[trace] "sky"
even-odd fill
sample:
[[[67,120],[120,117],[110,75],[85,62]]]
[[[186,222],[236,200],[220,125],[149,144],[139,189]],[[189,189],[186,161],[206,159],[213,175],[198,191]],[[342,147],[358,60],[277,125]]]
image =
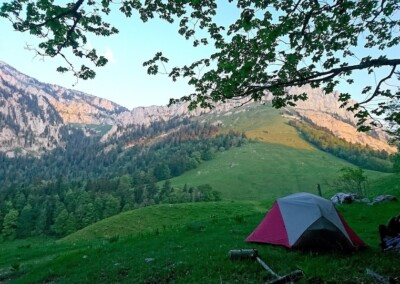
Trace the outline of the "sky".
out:
[[[122,14],[116,11],[108,20],[119,30],[118,34],[108,37],[89,37],[89,45],[95,47],[99,55],[105,55],[109,60],[105,67],[95,68],[96,78],[92,80],[80,80],[75,86],[76,80],[71,73],[62,74],[55,71],[57,67],[65,63],[59,58],[39,58],[31,51],[25,49],[26,44],[34,44],[38,42],[36,38],[26,33],[13,32],[10,22],[0,16],[0,59],[25,74],[44,82],[74,89],[110,100],[130,109],[134,107],[156,105],[167,105],[170,98],[179,98],[190,93],[194,90],[182,79],[174,82],[165,75],[147,75],[147,68],[142,65],[144,61],[151,59],[160,50],[170,61],[167,67],[181,66],[205,57],[212,52],[211,46],[202,46],[194,48],[191,40],[187,40],[178,33],[178,25],[155,20],[143,23],[136,17],[127,18]],[[228,17],[234,17],[239,12],[227,9],[220,21],[224,22]],[[78,67],[83,62],[78,62]]]
[[[182,79],[175,83],[165,75],[148,76],[146,67],[142,66],[143,62],[153,57],[156,52],[162,51],[164,55],[170,59],[169,67],[178,66],[189,64],[198,59],[205,57],[213,52],[211,45],[203,47],[193,48],[191,40],[186,40],[177,33],[177,25],[172,25],[156,20],[143,23],[136,17],[126,18],[120,13],[114,13],[109,20],[121,32],[110,37],[89,37],[89,45],[95,47],[100,55],[106,55],[110,62],[104,67],[96,68],[96,78],[92,80],[79,80],[77,84],[74,76],[70,73],[61,74],[55,71],[57,67],[65,63],[59,58],[47,58],[43,59],[36,57],[32,51],[26,50],[26,44],[34,44],[38,42],[36,38],[26,33],[15,32],[7,20],[0,18],[0,60],[4,61],[23,73],[44,82],[78,90],[93,95],[108,99],[130,109],[141,106],[160,105],[167,105],[170,98],[179,98],[194,91]],[[233,8],[223,7],[223,12],[219,19],[221,24],[228,24],[240,13]],[[361,86],[343,86],[341,91],[349,91],[354,93],[356,98],[360,91]],[[384,52],[392,58],[400,52],[395,48]],[[366,73],[361,72],[355,75],[365,84]],[[378,80],[379,75],[376,79],[372,77],[367,80]],[[82,62],[75,61],[79,67]]]
[[[79,80],[77,84],[74,76],[70,73],[61,74],[55,71],[57,67],[64,64],[60,58],[36,58],[34,52],[25,49],[26,44],[33,44],[38,41],[28,34],[13,31],[8,21],[0,18],[0,59],[25,74],[44,82],[63,86],[81,91],[111,100],[130,109],[134,107],[154,105],[166,105],[171,97],[177,98],[184,95],[190,90],[184,81],[175,83],[170,78],[161,75],[151,76],[147,74],[147,69],[142,66],[143,62],[153,57],[156,52],[161,51],[170,59],[172,64],[190,63],[194,59],[201,57],[206,51],[192,50],[191,43],[179,35],[174,26],[156,21],[143,24],[137,19],[125,19],[122,15],[114,22],[116,27],[120,30],[119,34],[108,37],[97,38],[92,36],[89,40],[89,44],[95,47],[100,55],[104,55],[110,60],[105,67],[95,68],[96,78],[92,80]]]

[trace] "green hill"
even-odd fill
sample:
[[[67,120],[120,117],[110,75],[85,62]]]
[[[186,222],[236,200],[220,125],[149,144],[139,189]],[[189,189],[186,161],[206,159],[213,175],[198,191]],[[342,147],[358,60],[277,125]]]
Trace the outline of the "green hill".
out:
[[[361,203],[338,207],[349,224],[370,247],[366,250],[349,254],[329,252],[319,253],[292,251],[281,247],[246,243],[243,241],[262,219],[270,203],[258,206],[254,203],[236,201],[232,202],[188,204],[169,206],[154,206],[124,213],[102,221],[59,242],[32,240],[9,242],[3,242],[0,251],[0,278],[2,282],[11,283],[219,283],[260,283],[274,278],[256,262],[247,260],[233,261],[229,259],[228,253],[230,249],[257,248],[261,256],[276,273],[283,275],[297,269],[303,270],[305,275],[301,283],[373,283],[373,279],[365,273],[367,267],[376,272],[398,280],[400,276],[398,269],[400,262],[398,254],[382,252],[378,247],[379,239],[377,228],[378,224],[383,223],[395,212],[400,212],[399,203],[388,203],[370,206]],[[107,234],[118,232],[121,238],[100,237],[95,228],[105,231],[106,226],[109,230]],[[146,226],[133,228],[128,224],[134,224],[146,221]]]
[[[317,183],[321,184],[322,190],[332,193],[332,189],[328,184],[339,176],[338,171],[343,167],[352,165],[327,153],[315,149],[311,150],[297,149],[281,145],[258,142],[251,142],[246,145],[223,152],[218,153],[214,159],[206,163],[201,164],[198,168],[171,180],[173,187],[183,187],[185,183],[189,186],[195,186],[206,183],[211,185],[213,189],[221,192],[224,199],[253,200],[259,200],[278,197],[287,194],[302,191],[317,193]],[[388,175],[383,173],[368,171],[367,173],[370,179]]]
[[[255,202],[231,202],[190,203],[184,204],[156,205],[125,212],[120,214],[103,220],[76,232],[62,239],[61,242],[67,242],[83,240],[88,240],[100,238],[111,238],[117,236],[136,236],[138,235],[158,233],[168,230],[180,228],[188,224],[195,226],[203,222],[217,221],[224,219],[235,218],[261,211]]]
[[[224,131],[235,131],[244,132],[249,139],[249,143],[238,148],[233,148],[228,151],[217,151],[214,159],[200,165],[195,169],[171,180],[173,186],[181,188],[186,184],[191,187],[206,183],[211,185],[213,189],[221,192],[224,199],[250,200],[259,200],[279,197],[286,194],[302,191],[317,193],[317,184],[321,185],[323,191],[331,195],[335,190],[328,185],[339,176],[338,171],[344,167],[349,167],[354,165],[316,148],[302,139],[296,129],[288,124],[288,119],[282,116],[281,112],[269,106],[262,105],[240,108],[227,113],[216,115],[210,115],[206,117],[210,122],[219,123]],[[367,171],[370,180],[387,175],[379,172]]]
[[[266,105],[248,105],[250,106],[235,109],[226,113],[218,114],[219,115],[212,114],[208,115],[205,119],[221,124],[224,131],[234,130],[235,131],[244,132],[249,139],[257,141],[270,143],[292,147],[298,149],[306,149],[310,150],[314,149],[309,143],[304,141],[294,127],[288,125],[288,119],[283,117],[281,111]]]

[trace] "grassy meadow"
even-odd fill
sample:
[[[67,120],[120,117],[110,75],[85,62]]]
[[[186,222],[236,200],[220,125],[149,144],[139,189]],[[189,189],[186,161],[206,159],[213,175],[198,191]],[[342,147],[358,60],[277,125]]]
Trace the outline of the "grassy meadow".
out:
[[[207,119],[212,122],[217,122],[222,125],[223,131],[228,131],[232,130],[242,132],[244,132],[249,139],[256,141],[269,143],[283,145],[297,149],[302,149],[311,150],[315,148],[301,138],[295,128],[292,127],[287,124],[288,119],[282,116],[282,111],[276,109],[269,105],[248,105],[250,106],[234,109],[226,113],[216,114],[207,116]]]
[[[213,189],[220,191],[224,199],[247,200],[260,200],[279,197],[296,192],[306,192],[317,193],[317,184],[320,184],[325,197],[331,197],[335,190],[331,184],[340,175],[339,170],[344,167],[352,166],[351,164],[324,152],[314,149],[310,150],[293,148],[283,145],[258,142],[251,142],[238,148],[234,148],[228,151],[218,153],[217,158],[202,164],[197,168],[171,180],[173,186],[182,188],[186,184],[191,187],[206,183],[211,185]],[[389,175],[384,173],[370,171],[366,171],[370,180]]]
[[[224,132],[232,130],[244,132],[249,139],[249,143],[238,148],[233,148],[228,151],[218,152],[215,159],[202,164],[197,168],[170,180],[173,186],[181,188],[186,184],[191,187],[206,183],[222,193],[222,198],[230,200],[261,200],[280,197],[288,194],[302,191],[306,192],[317,193],[317,184],[320,184],[324,197],[330,197],[337,191],[332,186],[332,182],[338,178],[340,169],[344,167],[355,167],[351,164],[320,150],[302,139],[296,129],[287,124],[288,119],[281,115],[281,111],[265,105],[238,108],[224,114],[212,115],[207,117],[208,121],[221,123]],[[366,171],[370,181],[388,175],[380,172]]]
[[[367,268],[389,277],[400,279],[399,265],[400,259],[398,253],[382,253],[378,246],[379,240],[377,230],[378,225],[400,210],[400,203],[388,203],[371,206],[363,204],[344,205],[339,207],[345,219],[369,246],[366,250],[352,253],[319,253],[291,251],[281,247],[246,243],[244,240],[265,215],[265,211],[273,201],[261,203],[234,201],[217,203],[178,204],[171,207],[163,205],[139,209],[134,213],[128,212],[109,218],[61,240],[45,240],[35,239],[1,243],[0,281],[7,283],[261,283],[265,279],[274,279],[258,263],[250,260],[233,261],[229,259],[228,253],[230,249],[253,248],[258,249],[262,259],[278,274],[283,275],[297,269],[303,270],[305,274],[301,283],[373,283],[373,279],[365,273]],[[146,228],[136,227],[135,224],[146,220]],[[167,217],[160,223],[160,211],[166,212]]]

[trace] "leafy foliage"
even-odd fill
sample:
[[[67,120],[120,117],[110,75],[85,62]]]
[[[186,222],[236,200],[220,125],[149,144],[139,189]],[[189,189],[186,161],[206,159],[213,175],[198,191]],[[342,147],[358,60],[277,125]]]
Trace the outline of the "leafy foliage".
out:
[[[192,40],[194,47],[213,44],[216,51],[208,57],[180,67],[173,67],[167,75],[174,80],[180,77],[189,78],[189,85],[194,86],[195,92],[179,99],[171,99],[171,103],[190,101],[190,107],[212,107],[215,102],[245,97],[251,100],[259,100],[267,90],[274,95],[273,105],[277,108],[295,104],[299,100],[307,100],[307,94],[291,95],[284,91],[286,87],[310,84],[313,88],[320,87],[330,94],[343,78],[349,85],[355,83],[354,71],[365,70],[370,74],[378,70],[385,72],[374,86],[366,84],[361,92],[366,96],[363,101],[353,105],[349,105],[350,93],[341,94],[339,100],[359,118],[358,127],[365,132],[380,122],[369,119],[371,115],[386,116],[389,121],[399,123],[390,113],[387,102],[378,102],[371,110],[365,107],[376,98],[391,99],[397,96],[393,91],[382,86],[388,80],[394,76],[400,62],[399,58],[388,58],[384,55],[370,56],[377,50],[383,50],[399,45],[399,19],[396,14],[400,7],[397,0],[377,1],[355,1],[347,0],[330,2],[309,0],[270,0],[236,1],[236,9],[241,13],[232,24],[224,26],[218,25],[217,15],[224,12],[216,0],[198,1],[144,1],[128,0],[116,4],[111,1],[80,0],[58,5],[48,1],[31,2],[23,0],[10,0],[1,6],[0,15],[10,20],[15,30],[21,32],[29,32],[42,40],[34,49],[38,55],[51,57],[60,56],[66,60],[67,66],[60,66],[57,70],[61,72],[72,71],[76,77],[84,79],[95,78],[95,71],[84,64],[78,71],[68,59],[65,51],[70,50],[74,56],[85,59],[97,66],[103,66],[108,62],[105,58],[97,55],[96,49],[86,49],[87,35],[108,36],[116,34],[118,30],[103,20],[113,9],[118,9],[126,17],[138,16],[144,23],[157,17],[169,23],[179,22],[178,33],[188,40]],[[145,62],[149,74],[159,74],[159,66],[170,61],[159,51],[153,58]]]
[[[341,175],[337,181],[336,185],[337,189],[346,192],[350,192],[356,194],[359,198],[363,198],[367,196],[367,189],[368,179],[363,170],[364,169],[358,168],[345,167],[340,170]]]
[[[399,113],[400,105],[400,90],[398,90],[395,96],[391,99],[386,107],[387,107],[389,114],[385,119],[389,124],[388,131],[392,136],[394,142],[399,142],[400,140],[400,111]]]

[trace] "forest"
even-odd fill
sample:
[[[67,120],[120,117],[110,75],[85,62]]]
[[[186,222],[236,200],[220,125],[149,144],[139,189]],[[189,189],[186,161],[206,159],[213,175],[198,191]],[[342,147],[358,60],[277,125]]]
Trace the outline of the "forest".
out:
[[[248,140],[242,133],[230,132],[226,134],[218,134],[218,127],[187,120],[176,119],[169,122],[155,122],[148,127],[132,126],[124,135],[100,144],[100,136],[86,136],[83,130],[72,126],[64,129],[67,138],[65,148],[52,151],[39,158],[21,156],[14,159],[0,156],[0,173],[2,181],[0,195],[0,231],[3,238],[8,239],[22,238],[38,235],[45,235],[61,237],[103,219],[127,210],[162,203],[177,203],[221,200],[221,194],[206,183],[195,187],[186,184],[182,189],[173,188],[168,179],[180,175],[186,171],[196,168],[200,163],[212,159],[217,151],[225,151],[232,147],[239,147]],[[167,131],[169,135],[155,139]],[[125,147],[129,144],[136,144],[132,147]]]
[[[393,164],[394,156],[383,150],[378,151],[363,145],[350,143],[343,139],[335,136],[329,129],[317,126],[309,120],[303,118],[304,122],[292,120],[288,123],[297,129],[305,140],[317,147],[317,148],[365,169],[387,172],[393,172]]]

